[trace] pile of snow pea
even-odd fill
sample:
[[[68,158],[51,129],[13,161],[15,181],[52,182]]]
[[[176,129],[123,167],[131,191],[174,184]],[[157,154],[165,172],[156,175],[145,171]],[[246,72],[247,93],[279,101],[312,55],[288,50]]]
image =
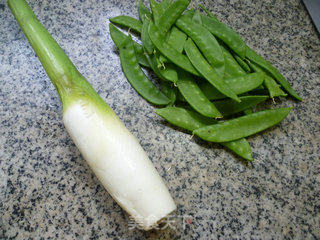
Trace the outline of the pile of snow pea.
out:
[[[199,5],[202,10],[187,10],[190,0],[164,0],[159,3],[154,0],[149,1],[151,11],[139,0],[138,8],[139,12],[139,20],[126,16],[119,16],[111,18],[109,28],[111,37],[119,51],[122,69],[127,79],[136,91],[146,100],[155,105],[162,106],[155,112],[172,124],[186,130],[207,141],[219,143],[232,151],[239,156],[249,161],[253,161],[251,149],[246,137],[266,129],[282,121],[289,113],[292,108],[286,108],[270,109],[257,112],[252,111],[256,105],[263,102],[269,98],[284,97],[288,94],[298,100],[302,99],[279,72],[276,68],[250,48],[234,30],[220,21],[203,6]],[[125,28],[139,36],[142,44],[140,44],[114,26]],[[159,84],[154,84],[146,75],[142,68],[146,70],[151,69],[157,77]]]

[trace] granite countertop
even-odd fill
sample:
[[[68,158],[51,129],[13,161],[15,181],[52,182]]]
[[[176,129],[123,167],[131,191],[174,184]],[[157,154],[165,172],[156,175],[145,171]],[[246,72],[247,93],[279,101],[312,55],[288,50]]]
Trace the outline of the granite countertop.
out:
[[[154,108],[136,94],[122,73],[118,54],[108,33],[108,18],[122,14],[137,17],[137,1],[76,1],[28,1],[40,20],[66,52],[71,59],[102,97],[116,112],[129,130],[137,137],[167,184],[178,206],[176,213],[162,230],[146,232],[141,231],[134,226],[129,218],[105,191],[84,160],[66,132],[61,120],[61,105],[57,94],[35,54],[8,8],[6,1],[0,0],[0,190],[0,239],[226,239],[320,239],[320,233],[320,73],[320,43],[319,36],[302,2],[297,0],[287,1],[230,1],[218,0],[205,2],[206,6],[215,12],[218,17],[238,31],[248,44],[273,63],[303,97],[304,102],[297,102],[291,99],[276,99],[277,106],[294,106],[293,111],[281,124],[263,133],[249,138],[254,154],[255,162],[247,164],[218,145],[206,143],[181,131],[164,122],[154,112]],[[274,107],[271,100],[265,107]],[[201,1],[191,1],[194,7]]]

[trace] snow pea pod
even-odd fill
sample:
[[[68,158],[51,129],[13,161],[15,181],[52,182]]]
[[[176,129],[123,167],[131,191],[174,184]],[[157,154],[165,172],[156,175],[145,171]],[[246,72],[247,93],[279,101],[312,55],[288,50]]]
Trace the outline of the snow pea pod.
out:
[[[167,63],[166,68],[159,68],[157,59],[159,56],[160,55],[156,53],[154,54],[150,54],[152,55],[146,54],[145,56],[149,64],[149,65],[154,72],[160,79],[173,82],[174,83],[176,83],[178,79],[178,76],[174,66],[170,64],[168,64]]]
[[[176,89],[177,91],[176,87],[174,87],[172,83],[165,81],[161,81],[161,91],[170,99],[170,103],[169,101],[168,106],[173,106],[176,100]]]
[[[170,5],[171,3],[172,5],[172,1],[170,0],[163,0],[160,2],[160,6],[163,10],[163,13]]]
[[[187,38],[186,34],[174,26],[173,26],[170,32],[167,42],[170,45],[174,48],[180,53],[184,52],[183,51],[184,44],[187,39]]]
[[[187,57],[179,52],[165,41],[164,38],[159,31],[155,25],[151,22],[150,23],[148,32],[151,40],[158,50],[166,57],[172,62],[183,69],[197,76],[199,76],[198,72],[193,66]]]
[[[231,99],[229,99],[218,101],[213,102],[214,105],[219,111],[223,116],[227,116],[241,112],[248,108],[249,108],[253,107],[269,98],[267,97],[269,96],[242,96],[244,97],[240,97],[241,102],[239,103]]]
[[[201,25],[196,23],[186,16],[182,16],[176,21],[175,25],[188,35],[196,44],[199,48],[202,53],[213,68],[220,77],[224,77],[225,67],[225,62],[223,54],[220,46],[218,42],[215,38],[206,28]]]
[[[159,20],[159,25],[158,25],[160,32],[165,33],[166,33],[181,15],[188,6],[190,2],[190,0],[176,0],[167,8],[161,16]]]
[[[251,71],[250,67],[248,65],[242,58],[237,55],[238,54],[233,53],[234,58],[235,58],[238,63],[242,68],[245,72],[250,73]]]
[[[202,21],[201,14],[199,10],[196,10],[195,14],[193,15],[192,20],[193,21],[198,24],[202,25]]]
[[[229,85],[232,90],[235,94],[241,94],[255,89],[263,83],[264,78],[264,74],[262,73],[250,73],[252,74],[247,74],[240,77],[228,79],[225,79],[225,83]],[[199,84],[200,88],[207,97],[208,99],[212,100],[216,100],[226,98],[224,97],[226,96],[221,93],[209,83],[201,83],[203,84]]]
[[[209,63],[205,60],[201,53],[191,39],[189,38],[186,42],[185,46],[185,50],[189,59],[194,66],[204,77],[210,83],[219,91],[228,97],[229,97],[239,102],[240,102],[240,100],[237,96],[231,89],[229,85],[220,77],[218,75],[212,68]]]
[[[201,4],[199,4],[199,7],[203,9],[207,15],[217,21],[218,21],[217,17],[206,8]]]
[[[152,54],[154,50],[155,47],[150,38],[148,32],[149,25],[150,21],[148,20],[147,20],[143,22],[141,34],[141,41],[145,50],[148,54]]]
[[[115,18],[110,18],[109,21],[115,24],[129,28],[139,33],[141,33],[142,23],[138,20],[129,16],[120,15],[122,16],[113,17]]]
[[[159,78],[164,80],[164,78],[161,73],[159,68],[157,66],[157,62],[156,58],[154,54],[148,55],[150,54],[147,54],[145,55],[148,62],[150,66],[150,67],[153,71]]]
[[[183,15],[190,18],[191,20],[193,16],[195,12],[195,11],[192,7],[192,9],[185,11]]]
[[[234,78],[246,75],[246,73],[237,62],[232,55],[225,46],[221,45],[221,50],[222,50],[225,61],[225,71],[224,78],[226,79],[230,78]]]
[[[217,118],[218,117],[222,117],[221,113],[217,110],[217,109],[206,97],[202,92],[196,83],[193,79],[188,73],[182,71],[180,72],[179,73],[179,78],[177,84],[179,90],[189,104],[198,112],[203,115],[207,117]]]
[[[287,81],[276,68],[271,65],[271,63],[267,61],[250,48],[247,46],[246,54],[246,58],[255,63],[258,65],[275,79],[291,96],[301,101],[302,99],[298,94],[291,86]]]
[[[205,117],[202,115],[193,111],[185,109],[186,108],[176,107],[166,107],[164,108],[156,109],[155,112],[159,115],[165,119],[170,123],[174,125],[190,131],[193,131],[199,128],[201,128],[209,125],[216,124],[218,121],[212,118]]]
[[[150,7],[152,11],[154,23],[157,25],[155,26],[159,26],[161,16],[170,5],[171,3],[172,2],[168,0],[164,0],[159,3],[158,3],[154,0],[150,0]]]
[[[171,29],[170,33],[168,35],[167,43],[177,50],[180,53],[182,53],[184,44],[187,38],[186,34],[174,26]],[[159,61],[163,63],[165,63],[169,61],[169,60],[162,55],[159,57]]]
[[[275,81],[274,79],[269,76],[256,64],[252,62],[249,62],[250,67],[256,72],[261,72],[265,73],[264,80],[264,84],[267,89],[268,89],[270,97],[272,98],[282,96],[287,96],[287,94],[282,91],[280,87]]]
[[[253,161],[251,150],[251,148],[248,142],[245,138],[239,138],[241,139],[233,140],[234,141],[219,143],[222,145],[228,148],[234,152],[241,157],[249,161]]]
[[[133,42],[129,35],[126,40],[122,43],[119,49],[120,53],[120,58],[122,69],[126,77],[135,90],[143,97],[148,101],[154,104],[159,105],[166,105],[171,101],[158,89],[156,87],[146,76],[139,66],[138,61],[136,57],[134,49]]]
[[[203,15],[202,14],[202,18],[203,26],[206,28],[215,36],[220,39],[231,49],[238,55],[243,59],[246,55],[246,45],[242,38],[232,29],[226,25],[210,17]]]
[[[288,115],[292,108],[290,107],[288,108],[283,108],[267,110],[259,112],[254,113],[230,120],[220,123],[208,126],[194,130],[193,133],[203,139],[207,141],[216,142],[227,142],[249,136],[275,125],[284,119]]]
[[[164,78],[165,80],[175,83],[178,81],[178,75],[176,70],[176,66],[172,64],[168,63],[166,63],[165,66],[165,68],[159,68],[159,70]]]
[[[146,6],[144,4],[142,0],[139,0],[138,6],[139,18],[140,19],[142,23],[146,21],[147,20],[151,21],[152,16],[150,12]]]
[[[119,48],[121,44],[127,37],[127,35],[126,35],[115,27],[111,22],[109,25],[109,31],[112,39],[116,46]],[[138,59],[139,64],[146,67],[150,67],[150,66],[146,57],[144,53],[144,51],[141,45],[134,41],[134,47],[136,55],[136,56]]]
[[[287,96],[287,94],[283,91],[281,90],[280,85],[277,84],[275,80],[266,74],[264,80],[264,84],[267,89],[268,89],[270,97],[272,98],[282,96]]]
[[[155,112],[162,117],[172,124],[186,130],[193,131],[200,128],[217,123],[219,121],[213,120],[215,119],[205,117],[197,113],[183,108],[175,107],[168,107],[159,109],[155,110]],[[224,146],[228,148],[237,154],[241,157],[247,160],[252,161],[253,159],[251,155],[251,149],[249,143],[244,138],[229,142],[221,143]]]
[[[141,36],[141,40],[144,48],[148,54],[153,54],[155,49],[155,47],[150,38],[148,31],[149,26],[150,22],[150,20],[145,20],[147,21],[143,22]],[[168,62],[166,58],[164,56],[160,55],[161,56],[157,56],[156,60],[159,60],[160,63],[156,66],[161,65],[166,62]]]
[[[149,62],[148,61],[143,51],[137,51],[137,49],[134,45],[136,56],[140,65],[145,67],[150,68]],[[141,48],[141,50],[143,50],[142,47]],[[142,45],[138,45],[140,46]]]
[[[150,7],[152,12],[153,19],[155,24],[158,26],[159,23],[160,17],[163,13],[163,10],[159,3],[154,0],[149,0]]]

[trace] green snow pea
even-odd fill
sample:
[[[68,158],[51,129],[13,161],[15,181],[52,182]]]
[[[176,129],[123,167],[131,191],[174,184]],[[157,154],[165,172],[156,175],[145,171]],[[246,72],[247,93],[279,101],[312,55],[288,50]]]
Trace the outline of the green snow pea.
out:
[[[225,72],[224,77],[225,79],[232,78],[240,77],[241,76],[246,75],[246,72],[245,72],[234,58],[233,56],[228,50],[225,46],[221,45],[221,47],[225,61]]]
[[[165,81],[161,81],[161,90],[170,100],[170,104],[169,102],[168,106],[173,106],[176,100],[176,94],[177,90],[176,87],[174,87],[172,83]]]
[[[210,17],[203,15],[202,16],[202,20],[203,26],[209,30],[212,34],[221,40],[233,51],[243,59],[246,55],[246,45],[242,38],[232,29],[226,25]]]
[[[160,73],[161,73],[165,80],[175,83],[178,81],[178,75],[176,70],[176,66],[172,64],[168,63],[166,63],[164,68],[159,68]]]
[[[251,67],[254,72],[261,72],[265,73],[264,80],[264,84],[267,89],[268,89],[270,97],[272,98],[282,96],[287,96],[287,94],[282,91],[280,87],[281,86],[277,84],[274,79],[269,76],[256,64],[252,62],[249,62],[250,67]]]
[[[197,113],[183,108],[175,107],[168,107],[155,110],[157,114],[165,119],[172,124],[186,130],[193,131],[200,128],[210,125],[215,124],[219,121],[213,120],[215,119],[205,117]],[[249,143],[244,138],[233,141],[222,143],[221,144],[226,147],[233,151],[240,156],[247,160],[252,161],[251,150]]]
[[[272,98],[282,96],[287,96],[287,94],[279,87],[281,86],[277,84],[275,80],[266,74],[264,80],[264,84],[267,89],[268,89],[270,97]]]
[[[161,73],[159,68],[157,67],[157,63],[156,56],[154,54],[148,55],[150,54],[147,54],[145,55],[147,60],[150,67],[157,76],[161,79],[165,80]]]
[[[202,25],[202,21],[201,14],[199,10],[196,10],[195,14],[193,15],[192,20],[193,21],[198,24]]]
[[[149,26],[149,30],[148,30],[150,38],[153,43],[159,51],[173,63],[185,70],[197,76],[199,76],[198,72],[193,66],[189,60],[186,56],[180,53],[174,48],[166,42],[164,38],[159,31],[155,25],[151,22],[150,22]]]
[[[242,68],[245,72],[250,73],[251,71],[251,70],[247,63],[236,54],[234,52],[233,55],[234,57],[238,63]]]
[[[244,96],[240,97],[241,102],[240,103],[235,101],[231,99],[229,99],[218,101],[213,102],[214,106],[218,109],[223,116],[227,116],[241,112],[248,108],[249,108],[253,107],[269,98],[267,97],[269,96]]]
[[[199,7],[203,9],[207,15],[217,21],[218,21],[217,17],[206,8],[201,4],[199,4]]]
[[[155,47],[150,38],[148,31],[150,20],[145,20],[147,21],[143,22],[141,36],[141,40],[144,48],[148,54],[153,54],[155,50]],[[160,64],[162,66],[164,62],[167,62],[167,60],[164,56],[160,55],[161,56],[157,56],[156,60],[160,62],[156,64],[158,65],[156,66],[160,67]]]
[[[229,85],[216,73],[210,65],[204,58],[201,53],[191,39],[189,38],[186,42],[185,46],[185,50],[189,59],[194,66],[204,77],[210,83],[219,91],[228,97],[240,102],[240,100],[237,96],[231,89]]]
[[[233,140],[234,141],[219,143],[222,145],[228,148],[234,152],[241,157],[249,161],[253,161],[251,150],[251,148],[248,142],[245,138],[239,138],[241,139]]]
[[[165,33],[166,33],[181,15],[188,6],[190,2],[190,0],[177,0],[170,4],[169,6],[164,12],[161,16],[159,20],[159,26],[158,24],[159,30],[160,32]]]
[[[172,1],[170,0],[163,0],[160,2],[160,6],[163,10],[162,15],[163,13],[170,5],[171,3],[172,5]]]
[[[127,37],[127,35],[126,35],[115,27],[111,22],[109,25],[109,31],[112,39],[116,46],[119,48],[121,44]],[[134,41],[134,47],[136,55],[136,56],[138,59],[139,64],[146,67],[150,67],[150,66],[146,57],[144,53],[144,51],[141,45]]]
[[[162,15],[169,6],[170,6],[171,2],[170,0],[164,0],[159,3],[158,3],[154,0],[150,0],[150,7],[152,11],[154,22],[159,27],[160,19]]]
[[[150,12],[146,6],[144,4],[142,0],[139,0],[138,8],[139,14],[139,19],[140,19],[142,23],[146,21],[146,20],[150,21],[152,17],[152,16]]]
[[[260,67],[264,70],[280,84],[291,96],[301,101],[302,99],[291,86],[287,81],[276,68],[272,66],[270,62],[267,61],[250,48],[247,46],[246,54],[246,58],[260,66]]]
[[[201,114],[207,117],[217,118],[218,117],[222,117],[221,113],[220,113],[214,105],[207,99],[193,79],[191,75],[185,72],[181,71],[180,73],[179,71],[179,78],[177,84],[177,86],[180,92],[191,106],[195,110]]]
[[[159,115],[165,119],[170,123],[174,125],[190,131],[192,132],[193,131],[199,128],[201,128],[209,125],[216,124],[218,121],[212,118],[205,117],[202,115],[193,111],[185,109],[186,108],[176,107],[167,107],[163,108],[157,109],[154,111]]]
[[[203,139],[207,141],[216,142],[227,142],[249,136],[275,125],[284,119],[288,115],[292,108],[291,107],[287,108],[283,108],[267,110],[259,112],[254,113],[230,120],[216,124],[197,129],[193,133]]]
[[[215,38],[206,28],[201,25],[196,23],[186,16],[182,16],[176,21],[175,25],[188,35],[196,44],[199,48],[202,53],[213,68],[216,73],[222,78],[224,76],[225,68],[225,60],[220,46],[218,42]]]
[[[263,83],[264,78],[264,74],[262,73],[251,73],[235,78],[225,79],[225,83],[229,86],[235,94],[241,94],[255,89]],[[200,88],[207,97],[208,99],[212,100],[216,100],[226,98],[224,97],[226,96],[221,93],[209,83],[202,83],[201,85],[200,83]]]
[[[149,0],[150,7],[152,12],[153,19],[155,24],[158,26],[159,23],[160,17],[163,13],[163,10],[159,3],[154,0]]]
[[[178,79],[178,76],[174,66],[171,64],[166,64],[166,68],[158,67],[159,63],[158,59],[159,55],[157,52],[154,54],[150,54],[152,55],[146,54],[145,56],[149,64],[149,65],[156,75],[160,78],[167,81],[172,81],[170,82],[176,83]]]
[[[143,45],[143,47],[147,53],[148,54],[152,54],[154,50],[155,47],[150,38],[148,32],[149,24],[150,22],[151,21],[147,20],[143,22],[141,34],[141,41]]]
[[[141,33],[142,23],[140,21],[129,16],[127,16],[121,15],[123,16],[119,16],[112,18],[110,18],[109,21],[115,24],[126,27],[135,31],[139,33]]]
[[[185,33],[181,31],[177,28],[174,26],[173,26],[170,32],[167,42],[170,45],[174,48],[180,53],[184,52],[183,51],[184,44],[187,39],[187,37]]]
[[[183,45],[187,38],[186,34],[184,33],[174,26],[171,29],[170,33],[168,35],[167,43],[177,50],[180,53],[184,52],[183,51]],[[169,61],[169,60],[162,55],[158,58],[160,62],[165,63]]]
[[[185,16],[191,19],[192,19],[195,12],[194,8],[193,8],[189,10],[187,10],[182,14]]]
[[[133,42],[130,35],[126,40],[122,43],[119,49],[120,53],[120,58],[122,69],[126,77],[135,90],[143,97],[148,101],[154,104],[159,105],[166,105],[171,101],[158,89],[156,87],[146,76],[139,66],[138,61],[135,54]]]

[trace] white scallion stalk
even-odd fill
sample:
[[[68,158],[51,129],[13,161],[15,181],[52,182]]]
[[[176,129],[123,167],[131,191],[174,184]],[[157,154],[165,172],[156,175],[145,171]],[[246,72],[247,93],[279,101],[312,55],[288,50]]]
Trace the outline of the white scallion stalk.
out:
[[[47,73],[57,90],[63,105],[63,122],[69,134],[93,171],[112,197],[145,229],[149,229],[160,220],[176,209],[176,205],[163,181],[137,140],[125,127],[113,111],[100,97],[86,80],[79,72],[55,41],[37,19],[25,0],[8,0],[9,6],[14,15],[40,60]]]

